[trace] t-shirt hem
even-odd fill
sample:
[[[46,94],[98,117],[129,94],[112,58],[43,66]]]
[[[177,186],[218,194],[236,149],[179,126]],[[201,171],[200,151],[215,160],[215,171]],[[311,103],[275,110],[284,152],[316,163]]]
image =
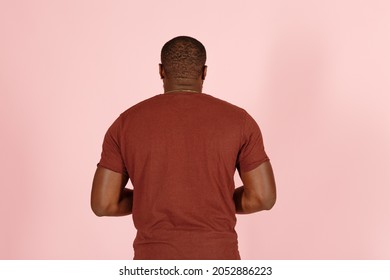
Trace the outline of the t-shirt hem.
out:
[[[265,162],[269,161],[271,160],[267,157],[263,159],[254,163],[247,165],[244,167],[240,167],[240,171],[241,173],[244,172],[248,172],[258,167]]]
[[[99,167],[105,168],[115,172],[118,173],[122,174],[123,175],[127,175],[127,173],[126,172],[122,170],[99,162],[97,165]]]

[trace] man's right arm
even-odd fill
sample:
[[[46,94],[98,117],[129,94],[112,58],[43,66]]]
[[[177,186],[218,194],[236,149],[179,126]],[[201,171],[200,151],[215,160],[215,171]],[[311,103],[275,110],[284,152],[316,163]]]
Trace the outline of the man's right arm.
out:
[[[240,173],[240,176],[243,183],[243,186],[236,188],[233,196],[236,208],[236,213],[241,214],[247,214],[265,210],[270,210],[276,202],[276,186],[272,167],[269,161],[266,161],[256,168],[250,171]]]

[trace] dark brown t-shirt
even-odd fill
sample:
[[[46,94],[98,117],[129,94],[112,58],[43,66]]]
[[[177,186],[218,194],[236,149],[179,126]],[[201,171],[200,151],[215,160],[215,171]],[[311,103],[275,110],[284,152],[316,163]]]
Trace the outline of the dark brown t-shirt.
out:
[[[122,113],[109,128],[104,138],[103,149],[99,166],[128,175],[134,187],[133,220],[138,233],[134,241],[135,259],[240,259],[235,228],[236,221],[233,194],[235,188],[234,175],[236,168],[242,172],[251,170],[268,160],[263,144],[261,132],[255,121],[245,110],[224,101],[203,93],[176,92],[167,94],[160,94],[139,103]]]

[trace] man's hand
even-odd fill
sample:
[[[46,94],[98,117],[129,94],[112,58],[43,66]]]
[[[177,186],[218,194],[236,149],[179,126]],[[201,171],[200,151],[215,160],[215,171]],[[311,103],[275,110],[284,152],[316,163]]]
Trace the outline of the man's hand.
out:
[[[256,168],[248,172],[244,172],[240,174],[243,184],[244,185],[236,189],[233,197],[236,207],[236,213],[247,214],[264,210],[270,210],[276,202],[276,186],[274,177],[272,167],[269,161],[266,161]]]
[[[133,190],[127,189],[125,187],[129,178],[121,173],[118,173],[102,167],[98,167],[94,176],[91,195],[91,207],[94,213],[98,216],[120,216],[132,214],[133,196]]]

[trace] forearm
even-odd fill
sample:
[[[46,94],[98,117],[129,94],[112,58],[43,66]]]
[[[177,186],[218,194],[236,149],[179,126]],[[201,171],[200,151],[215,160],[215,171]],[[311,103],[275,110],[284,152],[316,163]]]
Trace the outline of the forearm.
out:
[[[237,214],[248,214],[264,210],[268,210],[271,208],[262,202],[262,200],[255,196],[248,193],[244,188],[244,186],[235,189],[233,197]]]
[[[133,190],[125,188],[122,191],[120,199],[118,203],[117,211],[116,212],[115,211],[113,216],[121,216],[128,215],[132,213],[133,197]]]

